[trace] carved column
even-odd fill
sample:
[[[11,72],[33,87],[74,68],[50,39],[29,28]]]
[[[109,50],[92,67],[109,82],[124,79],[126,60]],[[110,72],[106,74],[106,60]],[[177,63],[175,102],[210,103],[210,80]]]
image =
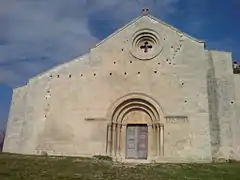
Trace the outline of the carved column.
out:
[[[157,133],[156,124],[152,124],[152,137],[153,135],[152,139],[154,152],[154,156],[157,156],[157,135],[156,131]]]
[[[122,124],[119,124],[118,129],[118,156],[121,157],[121,141],[122,131],[121,133],[122,128]]]
[[[161,151],[160,149],[161,156],[164,156],[164,125],[162,124],[160,124],[160,147]]]
[[[115,156],[116,158],[119,152],[118,149],[119,151],[119,147],[120,133],[120,124],[116,123],[116,127],[115,125],[116,129],[116,138],[115,136],[116,139],[115,144],[116,142],[115,147]]]
[[[159,124],[156,124],[156,128],[157,140],[157,144],[156,142],[157,146],[157,156],[161,155],[160,154],[160,129]]]
[[[155,154],[155,150],[154,145],[155,147],[154,143],[155,144],[154,140],[155,136],[154,138],[155,135],[153,131],[154,127],[152,124],[150,125],[148,125],[148,138],[147,136],[148,140],[148,158],[152,158]]]
[[[108,140],[107,145],[107,154],[110,155],[111,155],[111,151],[112,147],[111,149],[112,143],[111,144],[112,130],[112,124],[108,124],[107,127],[108,125],[107,132],[108,130],[107,135],[107,142]]]
[[[109,126],[107,123],[106,136],[106,151],[105,149],[106,154],[108,154],[109,140]]]
[[[113,125],[113,152],[115,153],[113,153],[116,158],[117,148],[117,123],[116,123],[114,124]]]
[[[154,152],[154,156],[158,156],[158,135],[157,124],[152,124],[153,138],[152,137]]]
[[[122,125],[122,129],[120,130],[122,130],[121,139],[122,139],[121,144],[121,156],[124,157],[126,156],[125,152],[126,153],[125,151],[126,147],[126,125]]]
[[[111,125],[111,132],[112,130],[111,135],[111,156],[115,155],[114,154],[114,152],[115,148],[114,150],[115,142],[115,135],[116,133],[115,132],[116,128],[115,130],[115,125],[113,122]]]

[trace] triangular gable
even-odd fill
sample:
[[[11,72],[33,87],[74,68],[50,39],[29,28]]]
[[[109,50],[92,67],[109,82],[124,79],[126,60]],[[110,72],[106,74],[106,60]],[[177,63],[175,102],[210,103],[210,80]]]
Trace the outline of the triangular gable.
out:
[[[187,34],[176,28],[161,20],[153,16],[149,15],[143,15],[139,16],[128,23],[121,28],[120,28],[104,39],[95,45],[95,47],[99,46],[100,45],[107,40],[112,38],[120,32],[129,26],[136,22],[142,18],[147,16],[149,18],[177,32],[182,34],[191,39],[199,43],[204,43],[204,41],[199,40]],[[71,60],[60,64],[39,74],[29,79],[28,82],[30,82],[38,78],[40,78],[47,75],[51,75],[48,73],[51,73],[58,70],[58,69],[63,67],[63,66],[67,65],[73,61],[76,60],[83,58],[89,54],[87,53],[83,55],[75,58]]]
[[[190,39],[191,39],[199,43],[204,43],[204,41],[200,40],[197,39],[193,37],[186,33],[185,33],[169,24],[153,16],[149,15],[142,15],[140,16],[139,16],[122,27],[117,30],[107,37],[95,45],[95,47],[99,46],[100,45],[107,40],[110,39],[120,32],[126,28],[139,20],[143,17],[147,17],[146,16],[153,20],[158,22],[158,23],[162,24],[167,27],[175,31],[184,35]]]

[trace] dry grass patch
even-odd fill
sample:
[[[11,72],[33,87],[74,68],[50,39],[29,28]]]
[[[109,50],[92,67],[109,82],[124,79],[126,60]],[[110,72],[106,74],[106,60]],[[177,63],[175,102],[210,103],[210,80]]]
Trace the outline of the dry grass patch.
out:
[[[20,155],[0,154],[0,179],[3,180],[72,180],[97,180],[95,179],[109,180],[184,180],[240,180],[240,163],[234,162],[236,163],[208,164],[153,164],[155,165],[147,164],[135,165],[133,166],[126,164],[115,163],[111,161],[93,159],[89,158],[54,157],[40,156],[24,156]]]

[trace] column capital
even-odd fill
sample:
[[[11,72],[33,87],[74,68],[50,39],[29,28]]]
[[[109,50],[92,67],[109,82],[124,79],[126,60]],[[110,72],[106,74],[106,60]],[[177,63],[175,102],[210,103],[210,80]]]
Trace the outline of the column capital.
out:
[[[117,126],[118,125],[123,125],[121,123],[113,122],[112,122],[108,124],[115,125]]]
[[[164,126],[164,125],[165,124],[161,123],[159,124],[162,129]]]

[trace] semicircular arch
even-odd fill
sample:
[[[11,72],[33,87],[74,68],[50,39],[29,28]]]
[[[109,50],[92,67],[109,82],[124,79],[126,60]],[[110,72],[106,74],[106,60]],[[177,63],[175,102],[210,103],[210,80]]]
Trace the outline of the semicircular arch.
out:
[[[148,114],[151,119],[153,124],[158,123],[164,123],[164,114],[161,107],[156,100],[144,94],[140,93],[132,93],[124,96],[115,101],[109,109],[107,114],[107,118],[111,121],[109,122],[122,124],[122,121],[127,112],[128,112],[135,109],[140,109],[146,113]]]
[[[128,108],[124,109],[120,115],[118,117],[118,121],[115,122],[118,123],[122,124],[125,116],[129,113],[133,111],[141,111],[147,114],[150,118],[151,122],[148,123],[152,123],[157,122],[157,121],[156,117],[147,110],[141,107],[137,106],[135,106]]]

